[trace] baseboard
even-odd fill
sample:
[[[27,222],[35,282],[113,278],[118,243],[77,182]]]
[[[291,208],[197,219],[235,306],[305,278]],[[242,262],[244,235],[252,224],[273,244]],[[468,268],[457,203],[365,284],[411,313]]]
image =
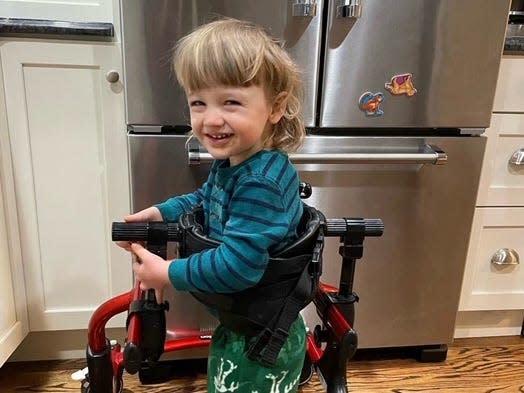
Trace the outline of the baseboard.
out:
[[[456,321],[454,338],[480,337],[507,336],[520,335],[521,333],[524,315],[524,310],[507,310],[503,311],[462,311],[458,313]]]
[[[85,358],[85,351],[87,343],[87,330],[69,330],[65,331],[31,332],[10,357],[7,361],[29,361]],[[509,311],[462,311],[457,314],[454,338],[504,336],[511,336],[520,335],[524,316],[524,310],[513,310]],[[122,342],[126,335],[125,328],[107,328],[106,333],[109,338]]]
[[[22,343],[9,358],[8,361],[23,361],[56,360],[85,358],[86,354],[87,338],[87,329],[83,330],[72,330],[39,332],[33,332],[29,333]],[[106,333],[107,337],[111,339],[124,340],[126,333],[125,328],[107,328]]]

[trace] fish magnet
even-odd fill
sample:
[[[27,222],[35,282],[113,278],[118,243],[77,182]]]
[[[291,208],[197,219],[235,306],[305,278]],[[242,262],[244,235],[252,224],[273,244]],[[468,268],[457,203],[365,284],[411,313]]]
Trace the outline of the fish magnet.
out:
[[[359,101],[359,109],[365,112],[365,116],[374,117],[382,116],[384,112],[379,108],[384,99],[384,94],[381,92],[373,93],[369,92],[365,92],[360,96]]]
[[[414,86],[412,81],[413,75],[410,73],[406,73],[404,74],[396,75],[392,77],[390,83],[385,83],[385,87],[391,94],[396,95],[400,95],[404,94],[410,97],[416,94],[418,90]]]

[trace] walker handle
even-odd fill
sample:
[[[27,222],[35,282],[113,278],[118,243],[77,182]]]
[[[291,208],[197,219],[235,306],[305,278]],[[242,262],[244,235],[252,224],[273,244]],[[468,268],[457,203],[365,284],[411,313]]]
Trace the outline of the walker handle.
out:
[[[331,218],[326,220],[326,227],[325,236],[332,237],[338,236],[342,236],[346,235],[348,228],[358,225],[365,225],[365,236],[378,237],[382,236],[384,229],[384,225],[382,219],[356,218]]]
[[[140,222],[136,223],[116,222],[112,222],[112,241],[147,241],[151,239],[152,234],[164,237],[166,242],[168,241],[177,242],[181,240],[183,231],[180,227],[178,223],[170,222]]]

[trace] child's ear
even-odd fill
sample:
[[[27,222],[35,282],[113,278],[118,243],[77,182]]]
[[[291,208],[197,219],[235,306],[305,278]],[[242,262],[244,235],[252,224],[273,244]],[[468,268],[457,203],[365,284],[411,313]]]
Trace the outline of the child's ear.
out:
[[[284,114],[285,113],[288,95],[287,92],[280,92],[273,100],[271,111],[269,118],[270,124],[274,124],[278,123]]]

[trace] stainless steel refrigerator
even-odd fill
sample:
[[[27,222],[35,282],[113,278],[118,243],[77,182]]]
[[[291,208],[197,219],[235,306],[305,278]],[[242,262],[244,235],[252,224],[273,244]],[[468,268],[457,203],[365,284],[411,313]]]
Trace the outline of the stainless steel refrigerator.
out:
[[[124,73],[133,209],[138,210],[177,194],[192,191],[206,179],[211,159],[194,140],[186,146],[189,119],[186,101],[171,72],[170,59],[174,42],[195,27],[220,15],[256,21],[280,39],[302,68],[307,91],[304,112],[308,135],[304,147],[292,157],[303,181],[313,184],[313,196],[306,202],[322,210],[327,217],[352,216],[383,218],[386,230],[381,238],[366,240],[364,258],[357,265],[354,288],[360,299],[356,306],[355,326],[361,348],[419,346],[424,350],[446,351],[446,345],[452,341],[468,242],[485,143],[482,133],[489,124],[510,0],[339,0],[249,1],[122,0],[121,4],[125,68]],[[169,291],[168,339],[198,332],[210,334],[217,322],[188,294]],[[327,240],[322,281],[337,286],[340,265],[336,240]],[[311,306],[303,312],[311,329],[318,323],[315,311]],[[196,356],[190,352],[181,356]]]

